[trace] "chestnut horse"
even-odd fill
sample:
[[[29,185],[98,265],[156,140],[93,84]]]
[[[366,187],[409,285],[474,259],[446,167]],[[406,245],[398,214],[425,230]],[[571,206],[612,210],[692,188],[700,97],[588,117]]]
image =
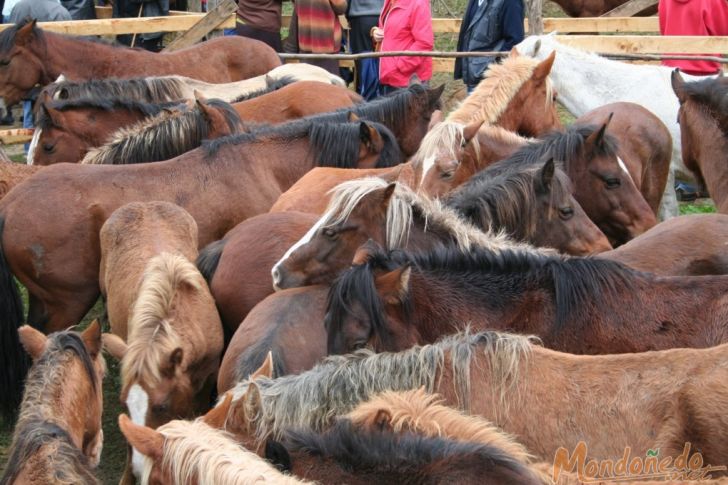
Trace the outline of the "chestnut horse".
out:
[[[14,163],[0,162],[0,200],[14,187],[28,178],[32,175],[39,171],[43,167],[37,166],[31,166],[23,164]]]
[[[706,187],[719,212],[728,214],[728,171],[725,166],[725,154],[728,147],[728,119],[724,114],[727,106],[724,98],[728,92],[728,85],[724,80],[712,79],[686,83],[676,69],[672,74],[672,87],[680,103],[678,114],[682,143],[682,155],[685,166],[692,172],[698,182]]]
[[[62,331],[48,336],[26,325],[19,329],[21,342],[34,361],[27,379],[19,417],[0,482],[4,484],[30,484],[71,483],[89,485],[99,483],[92,471],[99,463],[103,441],[102,421],[103,397],[102,383],[106,368],[101,349],[101,329],[96,320],[84,332]]]
[[[144,152],[151,161],[167,160],[199,146],[203,139],[210,139],[238,133],[244,128],[234,108],[222,101],[198,99],[191,110],[184,105],[168,105],[170,109],[160,109],[154,105],[131,102],[134,111],[126,111],[126,100],[72,100],[41,105],[37,131],[30,149],[36,148],[29,157],[30,164],[47,165],[58,163],[76,163],[82,161],[86,156],[95,157],[88,152],[98,153],[94,149],[98,147],[103,152],[120,145],[119,139],[125,140],[132,134],[146,131],[146,127],[171,119],[178,120],[173,127],[179,130],[166,133],[153,133],[160,136],[152,141],[147,136],[144,140]],[[136,153],[125,145],[119,149],[122,155],[129,154],[133,160]],[[183,140],[183,143],[175,144],[176,150],[172,151],[166,148],[177,140]],[[108,109],[106,103],[112,103]],[[120,109],[115,108],[118,102]],[[154,158],[162,156],[167,158]]]
[[[612,460],[612,465],[624,456],[627,445],[634,456],[649,457],[647,450],[659,450],[652,466],[667,457],[677,458],[683,452],[687,441],[701,454],[706,465],[722,465],[728,452],[721,406],[728,394],[723,387],[728,367],[728,345],[705,349],[684,349],[623,355],[583,356],[561,353],[532,344],[532,338],[491,332],[450,336],[437,343],[396,353],[373,354],[363,350],[354,355],[332,358],[304,373],[272,379],[260,377],[242,382],[234,388],[234,403],[227,416],[227,429],[245,440],[279,439],[287,429],[325,429],[335,416],[350,412],[357,404],[387,390],[401,391],[421,388],[441,394],[448,405],[460,407],[470,414],[482,416],[512,435],[540,460],[552,462],[559,447],[571,455],[580,441],[586,444],[584,466],[591,458]],[[569,409],[569,427],[562,420],[544,418],[558,415]],[[709,388],[717,398],[707,401],[701,391]]]
[[[544,164],[525,166],[510,163],[509,159],[490,166],[464,184],[447,198],[446,204],[475,226],[486,230],[503,231],[512,239],[541,247],[551,247],[561,252],[577,255],[587,255],[611,249],[608,239],[589,218],[574,197],[571,183],[567,175],[556,167],[553,158]]]
[[[198,98],[193,108],[185,110],[165,111],[156,116],[145,119],[131,126],[119,129],[109,136],[105,144],[89,149],[81,161],[84,164],[134,164],[169,160],[199,147],[204,140],[245,132],[245,127],[232,106],[220,100],[203,100]]]
[[[728,239],[728,216],[721,214],[695,214],[675,217],[662,222],[643,234],[616,249],[600,253],[598,257],[620,262],[634,269],[664,276],[688,276],[728,274],[728,248],[725,243]]]
[[[617,154],[635,185],[649,205],[656,216],[658,211],[669,173],[672,153],[672,138],[669,130],[661,120],[647,109],[635,103],[625,102],[617,102],[608,104],[590,111],[575,120],[574,125],[596,125],[609,116],[613,115],[606,131],[617,141]]]
[[[207,410],[223,347],[223,331],[214,301],[203,278],[191,262],[197,255],[197,224],[185,210],[168,202],[130,203],[116,210],[103,225],[99,234],[101,251],[100,288],[106,302],[107,314],[113,334],[104,334],[104,347],[121,362],[121,399],[136,423],[156,427],[174,418],[193,417]],[[141,473],[141,457],[133,456],[131,463],[138,478]],[[129,459],[126,474],[130,480]]]
[[[0,63],[5,66],[0,76],[0,96],[7,107],[15,104],[36,85],[44,86],[56,80],[61,74],[76,81],[112,77],[133,77],[177,74],[208,82],[226,82],[242,80],[266,73],[282,63],[272,48],[259,41],[239,36],[220,37],[169,53],[154,53],[141,49],[133,49],[44,31],[36,26],[36,20],[26,19],[0,33]]]
[[[0,402],[10,401],[19,394],[21,370],[17,369],[17,328],[22,320],[21,304],[11,274],[15,275],[29,291],[28,321],[36,327],[52,331],[79,321],[97,300],[100,256],[98,234],[101,227],[114,210],[129,202],[158,200],[176,203],[189,211],[198,224],[200,246],[220,238],[240,221],[268,210],[277,197],[304,173],[317,164],[340,163],[350,165],[392,162],[380,153],[388,156],[397,151],[397,146],[386,146],[380,152],[375,145],[383,139],[377,134],[386,130],[383,126],[361,122],[338,124],[301,121],[263,129],[254,133],[219,139],[170,161],[121,167],[71,164],[60,164],[45,168],[18,186],[0,201],[0,233],[2,241],[0,261],[0,306],[3,336],[0,340],[0,381]]]
[[[595,354],[645,351],[678,347],[706,347],[727,342],[728,332],[723,322],[728,314],[727,276],[683,277],[660,277],[635,271],[618,263],[594,258],[572,258],[505,251],[497,254],[477,248],[466,254],[452,249],[437,250],[421,254],[387,253],[370,246],[362,247],[354,260],[365,262],[342,273],[330,290],[326,319],[329,353],[345,353],[367,345],[379,350],[400,350],[415,344],[431,343],[453,331],[453,325],[471,325],[475,329],[499,329],[540,336],[547,347],[570,353]],[[663,304],[668,297],[671,305]]]

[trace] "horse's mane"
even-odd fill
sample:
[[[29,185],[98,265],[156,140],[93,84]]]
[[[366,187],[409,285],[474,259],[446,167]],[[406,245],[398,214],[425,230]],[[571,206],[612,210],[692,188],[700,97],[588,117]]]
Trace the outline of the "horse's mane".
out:
[[[682,92],[692,100],[705,108],[718,123],[724,133],[728,133],[728,82],[720,78],[707,78],[707,79],[691,82],[686,82],[682,84]]]
[[[181,100],[185,98],[188,90],[182,78],[177,76],[157,77],[122,79],[112,78],[81,81],[72,81],[66,80],[50,84],[44,88],[54,99],[63,100],[82,98],[88,98],[103,99],[107,97],[115,98],[122,97],[149,103],[157,103]]]
[[[509,103],[522,87],[532,76],[535,69],[539,64],[539,60],[525,56],[510,56],[502,58],[503,63],[491,63],[485,73],[483,78],[472,93],[463,101],[457,109],[448,115],[446,121],[465,123],[483,119],[487,124],[494,124],[505,110]],[[547,76],[546,83],[547,88],[546,103],[550,102],[552,98],[551,94],[552,84]]]
[[[248,133],[237,134],[210,140],[203,141],[202,146],[207,156],[211,158],[221,149],[228,146],[232,146],[259,141],[265,138],[295,139],[309,136],[310,146],[309,154],[315,157],[316,166],[344,168],[354,168],[359,156],[360,138],[360,122],[332,122],[328,120],[322,120],[318,115],[277,125],[257,125]],[[402,162],[402,156],[395,139],[389,130],[382,124],[370,121],[369,124],[373,126],[382,137],[385,145],[379,156],[376,167],[381,168],[393,166]]]
[[[293,74],[288,76],[284,76],[259,89],[248,92],[241,95],[232,100],[231,104],[242,102],[276,91],[284,87],[297,81]]]
[[[44,448],[44,458],[52,460],[51,475],[46,477],[47,483],[95,485],[101,483],[93,474],[91,464],[86,456],[73,443],[67,432],[55,423],[45,420],[40,416],[34,416],[16,427],[16,434],[12,449],[9,456],[4,474],[0,478],[0,483],[5,484],[13,483],[24,466],[30,458]]]
[[[447,197],[445,204],[457,212],[464,218],[479,227],[505,231],[510,238],[519,241],[525,241],[534,236],[540,215],[537,199],[540,182],[540,167],[536,165],[523,167],[518,165],[510,166],[510,159],[491,165],[472,177]],[[572,193],[570,179],[563,171],[557,168],[551,183],[550,190],[552,200],[558,200]],[[549,213],[548,217],[554,216]]]
[[[98,483],[90,471],[90,465],[81,451],[77,449],[68,436],[67,432],[51,421],[56,410],[51,408],[55,402],[47,396],[66,382],[70,362],[75,358],[79,358],[95,393],[99,391],[97,381],[97,376],[92,359],[78,333],[69,331],[53,333],[49,335],[46,349],[40,358],[35,361],[28,374],[19,418],[15,428],[13,443],[8,462],[8,466],[0,483],[11,483],[20,471],[27,459],[41,447],[53,443],[58,443],[54,456],[58,459],[54,463],[57,477],[63,477],[66,483]]]
[[[453,374],[460,406],[469,410],[470,402],[470,364],[475,355],[484,355],[490,363],[493,381],[510,383],[518,373],[518,366],[514,364],[529,355],[531,338],[494,332],[483,332],[475,334],[466,332],[448,336],[433,345],[416,346],[402,352],[375,354],[365,349],[345,356],[330,356],[310,370],[300,374],[283,376],[276,379],[259,378],[240,381],[233,390],[235,400],[245,395],[243,405],[246,409],[245,415],[250,417],[250,427],[261,441],[271,438],[280,439],[284,431],[290,429],[306,429],[321,430],[327,427],[335,416],[347,413],[360,403],[385,390],[399,391],[424,387],[429,392],[433,391],[445,366],[445,354],[449,355],[448,361]]]
[[[153,258],[147,263],[141,284],[129,318],[128,349],[122,361],[122,382],[126,384],[134,380],[143,379],[153,388],[163,379],[160,372],[163,358],[171,353],[176,347],[181,347],[180,338],[171,323],[174,301],[178,291],[183,285],[198,291],[206,284],[194,265],[181,255],[166,253],[162,253]]]
[[[396,434],[389,431],[375,430],[356,430],[348,420],[338,420],[332,428],[321,434],[309,430],[301,431],[288,431],[286,438],[287,446],[294,451],[302,451],[310,455],[332,459],[345,470],[351,470],[355,473],[392,473],[411,479],[415,477],[429,478],[430,474],[439,472],[451,474],[456,468],[470,468],[474,466],[488,471],[503,467],[510,472],[522,476],[531,474],[527,467],[501,449],[485,444],[450,440],[440,437],[430,437],[407,433]]]
[[[390,249],[406,247],[412,225],[418,220],[422,222],[425,231],[446,234],[460,249],[467,250],[475,246],[498,250],[516,246],[526,250],[531,246],[510,241],[503,233],[486,233],[466,222],[454,211],[435,200],[420,196],[406,185],[395,182],[396,188],[388,204],[386,219],[386,247]],[[331,199],[323,217],[326,218],[320,227],[330,227],[345,222],[360,203],[370,194],[387,186],[389,182],[377,177],[367,177],[341,183],[330,191]]]
[[[34,19],[27,17],[20,20],[17,24],[11,25],[0,33],[0,52],[9,52],[15,45],[15,38],[18,31],[34,20]],[[34,24],[32,32],[37,39],[44,44],[46,40],[44,35],[44,31]]]
[[[468,415],[459,410],[444,405],[444,400],[439,394],[429,394],[421,387],[420,389],[398,392],[386,391],[359,405],[345,417],[356,426],[370,429],[379,426],[380,412],[384,410],[387,414],[386,428],[397,433],[407,431],[434,437],[438,436],[457,440],[490,445],[502,450],[520,462],[526,464],[530,463],[533,457],[512,435],[506,433],[489,421],[481,417]]]
[[[53,101],[48,105],[52,108],[61,111],[77,109],[96,109],[106,111],[110,111],[120,109],[139,112],[145,116],[153,116],[158,114],[164,110],[179,108],[185,106],[178,102],[156,103],[149,103],[121,97],[123,98],[81,98],[57,101]],[[35,124],[42,129],[53,127],[52,120],[44,110],[40,109],[38,119]]]
[[[554,292],[555,326],[564,328],[574,315],[613,297],[618,290],[631,287],[639,273],[615,261],[596,258],[573,258],[504,249],[498,253],[475,247],[468,253],[446,247],[423,253],[414,254],[395,251],[372,250],[366,263],[352,267],[341,274],[330,288],[325,320],[329,333],[340,331],[343,320],[351,311],[353,301],[357,301],[370,319],[374,333],[381,339],[386,340],[388,333],[383,302],[375,287],[375,274],[391,271],[402,266],[410,266],[414,272],[424,273],[441,285],[466,286],[472,300],[496,307],[501,303],[485,296],[497,291],[498,284],[507,286],[511,293],[529,287]],[[405,314],[412,312],[411,290],[403,296],[402,305]],[[414,280],[410,277],[410,286]]]
[[[459,122],[449,121],[443,121],[432,128],[424,137],[417,151],[412,158],[413,167],[423,166],[422,178],[425,176],[425,170],[429,158],[433,160],[438,156],[447,156],[454,160],[458,159],[458,152],[463,146],[465,124]],[[479,158],[480,146],[476,135],[468,143],[472,146],[475,156]]]
[[[275,343],[276,334],[279,330],[279,326],[277,322],[271,322],[264,336],[251,345],[245,348],[236,359],[236,364],[234,372],[235,382],[238,382],[248,378],[264,363],[269,351],[272,355],[273,367],[272,374],[274,377],[288,374],[288,372],[279,356]]]
[[[232,435],[224,431],[212,428],[199,419],[191,422],[175,420],[163,425],[156,430],[164,436],[164,454],[161,465],[170,472],[172,482],[178,484],[197,483],[204,484],[249,485],[260,483],[300,484],[307,483],[296,478],[282,474],[266,461],[238,444]],[[151,459],[145,456],[142,483],[148,483],[153,463]]]
[[[169,160],[200,146],[209,135],[209,121],[197,104],[194,108],[182,111],[178,110],[166,110],[153,117],[146,118],[131,126],[121,128],[112,135],[112,139],[103,146],[90,149],[81,162],[85,164],[134,164]],[[231,105],[221,100],[213,99],[205,101],[209,106],[222,112],[229,129],[233,132],[242,131],[243,125],[237,113]]]

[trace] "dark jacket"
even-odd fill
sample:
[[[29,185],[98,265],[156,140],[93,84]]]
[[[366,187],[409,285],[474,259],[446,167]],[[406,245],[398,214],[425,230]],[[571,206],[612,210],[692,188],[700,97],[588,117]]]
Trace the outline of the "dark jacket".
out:
[[[115,0],[113,5],[112,14],[113,18],[134,18],[139,16],[140,9],[142,9],[142,17],[166,16],[169,15],[169,0]],[[155,32],[139,34],[138,37],[145,40],[159,38],[163,36],[165,32]],[[131,38],[131,34],[125,37]],[[124,37],[120,35],[118,38]]]
[[[72,20],[69,12],[60,4],[53,0],[23,0],[15,5],[9,17],[9,21],[16,24],[27,17],[31,17],[41,22],[48,21],[65,21]]]
[[[523,40],[524,36],[524,8],[522,0],[483,0],[480,6],[477,0],[470,0],[460,30],[457,47],[457,51],[507,51]],[[466,84],[471,85],[477,84],[490,63],[494,62],[495,57],[474,57],[456,59],[454,74],[455,79],[462,79]]]
[[[95,9],[93,0],[61,0],[61,4],[68,10],[73,20],[85,20],[96,19]]]

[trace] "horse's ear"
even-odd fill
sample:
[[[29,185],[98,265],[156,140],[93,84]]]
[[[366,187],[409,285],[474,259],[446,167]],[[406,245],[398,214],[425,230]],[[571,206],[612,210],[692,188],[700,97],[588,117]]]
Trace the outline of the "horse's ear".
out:
[[[281,472],[288,472],[292,470],[292,461],[289,453],[282,443],[270,439],[266,442],[265,449],[265,453],[264,457],[268,461]]]
[[[360,121],[360,139],[371,151],[372,147],[381,146],[382,143],[381,136],[375,127],[369,123],[364,121]]]
[[[373,421],[373,425],[378,429],[383,431],[391,429],[392,418],[392,414],[386,409],[378,409]]]
[[[33,360],[37,360],[44,352],[48,342],[45,334],[28,325],[24,325],[18,329],[20,341],[26,352],[28,352]]]
[[[209,426],[216,429],[224,429],[233,398],[232,392],[227,392],[224,399],[221,403],[214,407],[203,416],[202,420]]]
[[[35,30],[37,19],[33,19],[28,21],[25,25],[18,29],[15,35],[15,44],[21,46],[27,45],[29,43],[34,39],[36,34]]]
[[[556,53],[555,49],[546,59],[538,64],[535,68],[532,76],[534,80],[538,81],[542,81],[546,79],[550,73],[552,69],[555,59]]]
[[[352,123],[360,120],[360,118],[357,114],[352,111],[349,111],[347,116],[348,122],[350,122]]]
[[[144,455],[156,460],[162,459],[164,450],[164,436],[155,430],[142,425],[138,425],[132,422],[126,414],[120,414],[118,420],[120,430],[130,445],[135,449]]]
[[[469,124],[464,127],[463,132],[463,144],[469,143],[477,134],[479,130],[482,126],[484,124],[484,120],[479,120]]]
[[[685,82],[681,75],[680,70],[676,68],[672,71],[671,78],[671,82],[672,88],[678,99],[681,104],[685,101],[686,97],[684,89]]]
[[[540,50],[541,46],[541,41],[539,38],[534,45],[534,49],[533,54],[534,58],[537,55]]]
[[[585,141],[586,145],[595,147],[600,146],[603,144],[606,131],[613,117],[613,111],[607,117],[598,130],[594,131]]]
[[[516,47],[514,46],[510,51],[509,55],[511,56],[509,57],[519,57],[521,56]]]
[[[41,103],[39,108],[41,116],[49,120],[53,126],[58,127],[63,127],[65,124],[63,118],[63,113],[59,110],[53,107],[51,103]]]
[[[240,406],[242,410],[244,418],[242,424],[244,427],[248,427],[256,418],[259,414],[262,403],[262,399],[259,387],[254,381],[251,381],[246,392],[240,400]]]
[[[420,80],[418,75],[415,73],[416,74],[412,74],[409,80],[409,83],[408,83],[410,86],[416,84],[421,84],[421,80]]]
[[[205,97],[199,96],[196,95],[198,94],[195,90],[195,105],[200,111],[200,112],[208,121],[212,119],[211,109]]]
[[[411,266],[403,266],[392,271],[382,274],[376,278],[375,283],[378,292],[384,301],[389,304],[398,304],[406,297],[409,290],[409,281],[411,273]]]
[[[553,158],[544,164],[540,171],[540,180],[542,188],[550,192],[552,183],[555,173],[555,163]]]
[[[102,349],[102,337],[101,326],[98,319],[94,319],[90,325],[81,333],[81,337],[91,357],[95,358]]]
[[[250,376],[249,380],[254,380],[261,377],[264,377],[272,379],[274,366],[273,361],[272,351],[269,351],[267,354],[265,359],[261,366]]]
[[[377,242],[370,238],[356,250],[355,254],[352,261],[352,265],[361,265],[367,263],[372,254],[381,250],[381,246]]]
[[[116,359],[120,361],[126,353],[128,346],[125,341],[118,336],[113,334],[108,333],[104,333],[102,336],[103,348],[111,355]]]
[[[443,92],[444,92],[445,84],[443,84],[438,87],[427,91],[429,107],[437,106],[438,103]]]

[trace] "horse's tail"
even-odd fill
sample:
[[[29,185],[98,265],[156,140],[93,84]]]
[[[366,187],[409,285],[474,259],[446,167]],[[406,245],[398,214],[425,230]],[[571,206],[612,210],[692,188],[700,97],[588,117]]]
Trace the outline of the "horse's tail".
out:
[[[226,243],[225,239],[219,240],[209,244],[199,252],[198,256],[195,263],[198,269],[205,279],[208,285],[210,285],[214,276],[220,261],[224,247]]]
[[[23,322],[23,305],[15,281],[5,257],[2,241],[5,219],[0,216],[0,412],[5,419],[12,419],[17,411],[22,398],[23,382],[30,363],[29,357],[22,348],[19,338],[18,328]]]

